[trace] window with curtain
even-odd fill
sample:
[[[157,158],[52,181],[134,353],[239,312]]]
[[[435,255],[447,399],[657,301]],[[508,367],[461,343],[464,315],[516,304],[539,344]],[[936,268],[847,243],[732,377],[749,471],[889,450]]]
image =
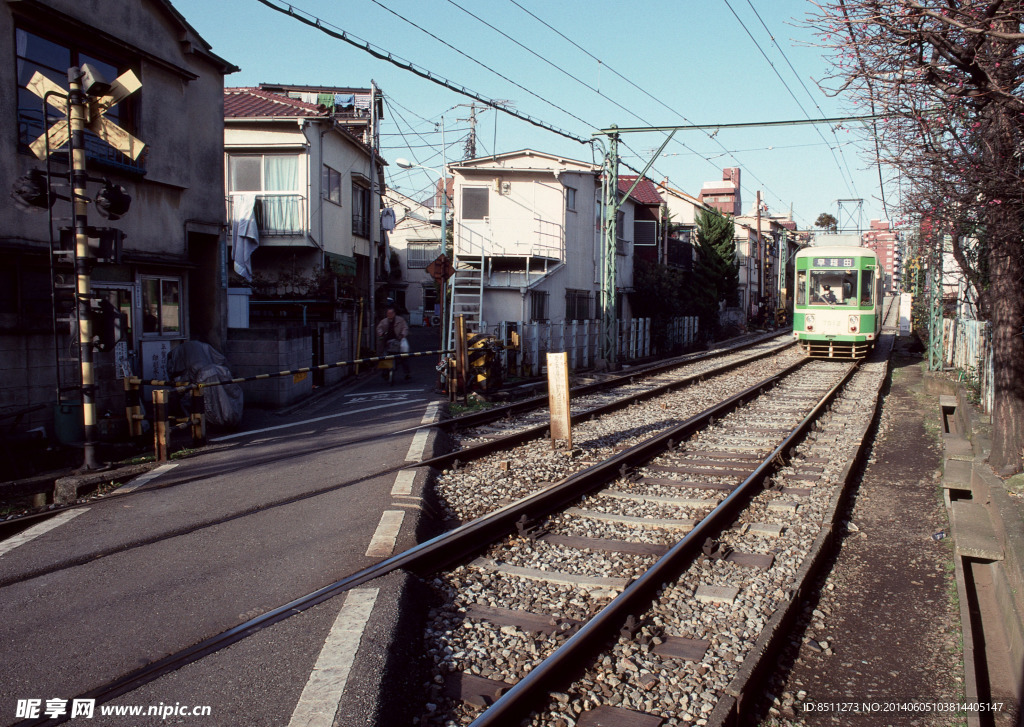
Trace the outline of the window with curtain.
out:
[[[369,238],[371,230],[370,219],[370,190],[353,180],[352,191],[352,234],[364,237]]]
[[[260,231],[268,234],[296,234],[304,231],[303,208],[304,196],[301,192],[299,175],[300,157],[295,154],[247,154],[229,156],[229,192],[258,192],[258,218],[261,222]]]

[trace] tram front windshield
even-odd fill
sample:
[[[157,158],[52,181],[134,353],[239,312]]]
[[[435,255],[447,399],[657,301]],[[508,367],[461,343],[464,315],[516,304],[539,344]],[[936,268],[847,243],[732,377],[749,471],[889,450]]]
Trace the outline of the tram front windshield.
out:
[[[857,271],[823,270],[811,270],[810,275],[810,282],[811,304],[830,305],[857,305]]]

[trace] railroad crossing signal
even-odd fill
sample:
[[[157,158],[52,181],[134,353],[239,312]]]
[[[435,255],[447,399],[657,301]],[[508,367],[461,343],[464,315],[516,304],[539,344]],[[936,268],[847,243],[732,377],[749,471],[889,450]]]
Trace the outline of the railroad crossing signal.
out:
[[[146,145],[104,116],[107,111],[140,88],[142,84],[131,70],[122,74],[111,84],[107,93],[98,97],[89,95],[86,107],[86,127],[113,147],[133,160],[137,159]],[[30,149],[40,160],[45,160],[49,150],[60,148],[70,139],[70,122],[68,118],[63,118],[55,123],[50,129],[31,144]],[[26,87],[59,111],[62,115],[66,113],[64,108],[56,102],[55,97],[68,98],[63,88],[40,73],[36,71]]]

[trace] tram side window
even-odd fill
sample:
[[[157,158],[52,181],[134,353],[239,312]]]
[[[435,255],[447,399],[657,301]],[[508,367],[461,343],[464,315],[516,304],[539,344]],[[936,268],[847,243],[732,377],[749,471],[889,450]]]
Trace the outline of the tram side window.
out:
[[[874,303],[873,298],[873,272],[870,270],[861,271],[861,294],[860,303],[863,305],[871,305]]]
[[[798,271],[796,285],[796,306],[803,306],[807,304],[806,297],[807,279],[807,275],[806,271]]]

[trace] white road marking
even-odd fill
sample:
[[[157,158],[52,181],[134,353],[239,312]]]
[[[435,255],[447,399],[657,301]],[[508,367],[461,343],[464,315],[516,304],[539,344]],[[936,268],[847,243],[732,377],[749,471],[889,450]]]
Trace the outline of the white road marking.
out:
[[[404,520],[405,512],[393,510],[385,510],[382,514],[380,521],[366,552],[367,557],[388,557],[392,555]]]
[[[418,462],[423,461],[428,440],[429,430],[425,429],[420,429],[415,433],[407,455],[405,459],[406,462]]]
[[[117,489],[117,493],[122,493],[131,492],[143,486],[159,476],[178,466],[178,463],[169,463],[161,465],[148,473],[133,480],[127,484]]]
[[[347,416],[389,407],[402,406],[422,400],[406,400],[359,409],[345,411],[292,423],[232,434],[210,439],[209,442],[217,442],[274,431],[301,426],[335,418]]]
[[[430,424],[434,423],[438,420],[440,404],[439,402],[433,402],[428,404],[421,423],[424,424]]]
[[[345,394],[346,397],[389,397],[395,394],[414,393],[423,393],[423,389],[400,390],[394,389],[382,392],[357,392]]]
[[[364,631],[379,592],[378,588],[360,588],[348,592],[341,610],[333,625],[291,717],[288,727],[331,727]]]
[[[31,527],[14,536],[0,542],[0,556],[16,548],[88,511],[89,507],[66,511],[46,521]]]
[[[412,470],[400,470],[397,474],[395,483],[391,492],[393,497],[402,496],[411,496],[413,483],[415,478],[415,472]]]

